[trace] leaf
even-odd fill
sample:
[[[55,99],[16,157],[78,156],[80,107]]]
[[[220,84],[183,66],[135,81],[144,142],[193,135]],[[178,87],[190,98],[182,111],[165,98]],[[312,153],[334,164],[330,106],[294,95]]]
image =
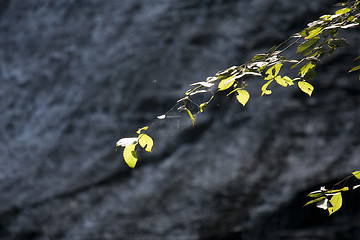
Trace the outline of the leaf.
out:
[[[314,37],[310,39],[311,40],[306,41],[299,45],[298,50],[297,48],[297,53],[300,53],[306,50],[311,47],[314,48],[317,42],[319,41],[320,37]]]
[[[245,106],[245,105],[248,101],[250,97],[250,94],[245,90],[239,90],[237,91],[238,95],[236,97],[239,102],[244,106]]]
[[[310,61],[311,62],[309,62],[303,66],[300,70],[299,75],[302,75],[300,76],[304,77],[308,71],[316,66],[316,64]]]
[[[160,120],[162,120],[166,118],[166,117],[165,113],[164,115],[160,115],[156,117]]]
[[[328,195],[335,193],[342,192],[343,191],[347,191],[350,189],[348,187],[344,187],[340,189],[331,190],[327,191],[326,194],[330,194]]]
[[[317,190],[309,193],[307,196],[315,198],[317,198],[321,196],[324,196],[325,194],[328,190],[323,186],[319,189],[321,190]]]
[[[209,104],[207,102],[205,103],[200,104],[199,109],[200,107],[200,112],[203,112],[205,107]]]
[[[356,171],[352,172],[353,175],[358,179],[360,179],[360,171]]]
[[[282,63],[278,63],[268,69],[268,70],[264,73],[269,75],[264,79],[267,80],[274,78],[279,72],[283,64]]]
[[[221,91],[225,90],[231,87],[235,82],[235,77],[237,76],[232,76],[230,77],[225,79],[220,82],[218,86],[218,90]]]
[[[135,144],[126,146],[124,149],[123,154],[124,159],[127,164],[130,168],[134,168],[137,162],[138,158],[135,151],[135,147],[137,144],[137,143]]]
[[[328,208],[329,214],[330,215],[337,211],[341,208],[342,204],[342,196],[340,192],[332,196],[332,199],[331,197],[330,201],[332,205],[333,206]]]
[[[139,142],[140,146],[146,150],[147,152],[151,152],[153,145],[153,139],[149,136],[146,134],[140,134],[139,137]]]
[[[351,11],[351,8],[345,8],[341,9],[335,12],[335,14],[339,15],[344,14]]]
[[[360,65],[353,67],[349,72],[349,73],[352,72],[359,70],[360,70]]]
[[[265,58],[269,55],[267,54],[258,54],[254,56],[251,61],[257,61],[267,59]]]
[[[281,76],[277,76],[275,79],[278,84],[284,87],[287,87],[288,84],[287,83]]]
[[[306,39],[310,39],[320,34],[324,29],[323,27],[319,27],[313,30],[309,31],[309,35],[306,37],[304,38]]]
[[[321,197],[320,197],[313,200],[307,202],[304,206],[306,206],[310,204],[318,202],[326,198],[325,196]]]
[[[148,126],[145,126],[145,127],[138,129],[139,130],[135,133],[140,134],[142,130],[143,131],[144,131],[148,130]]]
[[[136,137],[137,138],[133,137],[135,138],[123,138],[117,141],[116,146],[116,148],[121,147],[125,147],[129,145],[132,145],[138,142],[138,138]]]
[[[326,198],[323,199],[317,203],[317,207],[325,210],[331,207],[332,207],[332,203]]]
[[[289,79],[291,78],[287,76],[284,76],[282,79],[290,86],[294,85],[293,80]]]
[[[273,92],[271,90],[267,90],[267,88],[269,85],[273,80],[271,80],[269,81],[263,85],[261,89],[262,91],[261,97],[262,96],[265,94],[265,95],[269,95]]]
[[[357,185],[353,187],[353,191],[354,190],[360,187],[360,185]]]
[[[208,82],[197,82],[189,85],[192,86],[199,85],[207,88],[209,88],[211,87],[215,84]]]
[[[299,81],[298,84],[298,86],[302,91],[310,96],[311,96],[312,92],[313,92],[314,88],[311,84],[304,81]]]
[[[195,121],[195,117],[194,119],[193,115],[190,110],[186,109],[190,118],[192,122],[193,127],[194,125]]]

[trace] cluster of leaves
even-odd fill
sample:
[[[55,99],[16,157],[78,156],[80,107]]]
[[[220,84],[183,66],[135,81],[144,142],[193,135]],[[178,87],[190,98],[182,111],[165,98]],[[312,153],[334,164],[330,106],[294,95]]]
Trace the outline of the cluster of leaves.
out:
[[[185,93],[185,97],[179,99],[175,105],[166,113],[157,117],[157,119],[151,126],[158,121],[170,117],[168,114],[175,109],[186,112],[194,126],[196,115],[203,112],[213,99],[216,93],[221,91],[228,92],[228,96],[235,94],[238,102],[244,106],[246,105],[250,98],[250,94],[246,88],[246,81],[251,80],[254,76],[264,80],[261,89],[261,96],[273,94],[269,88],[271,84],[275,84],[285,87],[297,85],[301,91],[311,96],[314,89],[310,82],[315,76],[315,70],[317,66],[325,56],[332,54],[337,48],[348,45],[347,39],[337,37],[339,30],[353,28],[360,24],[360,15],[359,10],[360,0],[338,4],[343,7],[331,15],[323,15],[317,20],[308,24],[307,28],[293,35],[289,39],[278,45],[273,47],[264,54],[257,54],[250,61],[238,66],[234,66],[222,71],[218,72],[215,76],[209,77],[204,81],[194,83],[189,86],[193,87]],[[149,127],[147,126],[138,130],[138,137],[121,139],[116,143],[116,148],[124,147],[124,151],[123,155],[126,163],[133,169],[137,161],[136,148],[139,145],[147,151],[151,151],[153,144],[151,137],[143,132],[147,131]],[[196,95],[209,96],[205,102],[198,104],[192,98]],[[283,68],[287,68],[291,72],[295,73],[295,77],[279,75]],[[284,53],[291,50],[296,47],[296,52],[295,57],[287,58]],[[196,106],[197,110],[189,109],[188,107],[189,103]],[[352,68],[349,72],[360,70],[360,65]]]
[[[350,187],[345,187],[338,189],[327,190],[325,187],[321,187],[320,190],[314,191],[308,194],[307,196],[315,199],[312,200],[307,202],[304,206],[305,206],[316,203],[316,207],[326,210],[328,210],[329,214],[330,215],[339,210],[342,206],[342,192],[349,191]],[[347,180],[351,177],[356,177],[354,178],[360,179],[360,171],[355,171],[348,177],[342,180],[341,182]],[[352,187],[353,190],[359,187],[360,187],[360,185],[357,185]]]
[[[135,149],[138,144],[148,152],[151,152],[153,145],[153,139],[148,135],[144,133],[141,131],[145,131],[149,128],[147,127],[143,127],[137,131],[138,137],[127,138],[123,138],[119,140],[116,144],[116,150],[120,147],[124,147],[123,154],[124,159],[128,166],[132,168],[134,168],[137,162],[138,158]]]

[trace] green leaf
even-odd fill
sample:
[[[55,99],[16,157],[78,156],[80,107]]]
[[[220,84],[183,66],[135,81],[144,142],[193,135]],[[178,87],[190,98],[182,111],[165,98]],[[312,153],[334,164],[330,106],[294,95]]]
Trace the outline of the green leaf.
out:
[[[314,48],[318,41],[319,41],[320,37],[315,37],[311,38],[311,39],[300,44],[297,50],[297,53],[299,53],[303,52],[308,49],[311,48],[311,49]]]
[[[244,106],[245,106],[245,105],[248,101],[250,97],[250,94],[245,90],[239,90],[237,91],[238,95],[236,97],[239,102]]]
[[[190,118],[192,122],[193,127],[194,125],[195,121],[195,117],[194,119],[193,115],[190,110],[186,109]]]
[[[232,76],[230,77],[229,77],[221,81],[218,86],[218,90],[221,91],[225,90],[231,87],[235,82],[235,77],[237,76]]]
[[[328,208],[329,214],[330,215],[337,211],[341,208],[342,204],[342,197],[341,192],[339,192],[332,196],[332,199],[331,197],[330,201],[332,205],[333,206]]]
[[[251,61],[257,61],[267,59],[265,58],[269,55],[267,54],[258,54],[254,56]]]
[[[298,86],[302,91],[310,96],[311,96],[312,92],[313,92],[314,88],[311,84],[304,81],[299,81],[298,84]]]
[[[299,75],[303,77],[305,76],[305,75],[308,71],[316,66],[316,64],[310,61],[311,62],[309,62],[303,66],[300,70]]]
[[[345,8],[341,9],[335,12],[335,14],[339,15],[344,14],[351,11],[351,8]]]
[[[309,35],[306,37],[304,38],[306,39],[310,39],[320,34],[324,29],[323,27],[319,27],[313,30],[309,31]]]
[[[352,172],[353,175],[358,179],[360,179],[360,171],[356,171]]]
[[[137,143],[135,144],[126,146],[124,149],[123,154],[124,159],[127,164],[130,168],[134,168],[137,162],[138,158],[135,151],[135,147],[137,144]]]
[[[151,152],[153,145],[153,139],[149,136],[146,134],[140,134],[139,137],[139,142],[140,146],[146,150],[146,151]]]
[[[267,80],[274,78],[279,72],[283,64],[282,63],[278,63],[268,69],[268,70],[264,73],[269,75],[264,79]]]
[[[269,85],[273,80],[271,80],[269,81],[263,85],[261,89],[262,91],[261,97],[262,96],[265,94],[265,95],[269,95],[273,92],[271,90],[267,90],[267,88]]]
[[[353,67],[349,72],[349,73],[352,72],[359,70],[360,70],[360,65]]]

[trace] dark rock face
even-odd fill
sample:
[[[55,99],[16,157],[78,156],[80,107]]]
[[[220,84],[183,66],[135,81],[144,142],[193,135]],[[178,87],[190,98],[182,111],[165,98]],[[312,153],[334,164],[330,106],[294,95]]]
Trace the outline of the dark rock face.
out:
[[[344,209],[329,219],[321,210],[301,207],[305,202],[304,195],[321,184],[330,183],[359,168],[360,150],[360,85],[356,75],[346,75],[353,58],[360,55],[359,48],[344,50],[320,67],[313,97],[308,98],[296,89],[275,88],[273,96],[260,98],[257,86],[252,86],[252,98],[245,109],[225,97],[219,97],[198,120],[194,129],[186,118],[175,118],[157,125],[151,133],[155,141],[154,151],[151,155],[142,153],[137,168],[130,171],[123,161],[121,153],[114,151],[115,142],[121,137],[131,136],[138,128],[148,124],[157,116],[167,111],[186,90],[189,83],[199,81],[229,66],[243,63],[254,54],[263,52],[305,26],[308,22],[329,11],[336,1],[320,0],[289,1],[285,0],[261,0],[245,1],[227,0],[145,1],[131,0],[113,1],[77,0],[61,1],[9,0],[0,2],[0,111],[0,235],[0,239],[125,239],[129,240],[150,239],[190,240],[195,239],[352,239],[360,234],[358,203],[360,196],[357,192],[349,193],[344,200]],[[354,46],[360,38],[356,30],[347,36]]]

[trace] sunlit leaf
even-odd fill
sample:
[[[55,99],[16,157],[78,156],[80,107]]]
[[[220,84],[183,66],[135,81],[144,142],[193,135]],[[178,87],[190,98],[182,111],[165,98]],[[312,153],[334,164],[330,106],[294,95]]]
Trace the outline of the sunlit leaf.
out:
[[[300,74],[302,77],[305,76],[305,75],[308,71],[316,66],[316,64],[311,61],[309,62],[303,66],[300,70],[299,76]]]
[[[231,77],[225,79],[221,81],[220,82],[218,86],[218,90],[221,91],[225,90],[231,87],[235,82],[235,76],[231,76]]]
[[[306,206],[313,203],[317,203],[317,202],[321,201],[327,197],[324,196],[322,197],[320,197],[313,200],[307,202],[304,206]]]
[[[328,208],[329,214],[330,215],[337,211],[341,208],[342,204],[342,196],[340,192],[332,196],[332,199],[331,197],[330,201],[332,205],[333,206]]]
[[[325,210],[331,207],[332,207],[332,203],[326,198],[323,199],[317,203],[317,207]]]
[[[129,145],[124,148],[123,155],[125,161],[130,168],[134,168],[137,162],[138,158],[135,151],[135,146],[138,144],[132,144],[134,145]]]
[[[276,82],[280,85],[284,87],[287,87],[288,84],[287,83],[281,76],[277,76],[275,79]]]
[[[345,8],[341,9],[335,12],[335,14],[339,15],[344,14],[351,11],[351,8]]]
[[[352,172],[353,175],[358,179],[360,179],[360,171],[356,171]]]
[[[313,30],[309,31],[309,35],[306,37],[304,38],[306,39],[310,39],[320,34],[324,29],[323,27],[319,27]]]
[[[138,139],[140,146],[146,150],[146,151],[151,152],[153,145],[153,139],[149,136],[146,134],[140,134]]]
[[[299,45],[298,50],[297,48],[297,53],[299,53],[303,52],[311,47],[314,48],[314,47],[319,40],[321,38],[317,37],[314,37],[310,39],[311,40],[306,41]]]
[[[314,88],[310,83],[303,81],[299,81],[298,84],[298,86],[302,91],[310,96],[311,96],[312,92],[313,92]]]
[[[325,193],[328,194],[330,194],[328,195],[339,192],[347,191],[350,189],[348,187],[344,187],[340,189],[330,190]]]
[[[352,188],[354,190],[360,187],[360,185],[357,185]]]
[[[244,106],[245,106],[245,105],[248,101],[250,97],[250,94],[245,90],[239,90],[237,91],[237,95],[236,97],[239,102]]]
[[[267,89],[267,88],[269,85],[273,80],[271,80],[269,81],[262,86],[262,89],[261,87],[262,92],[261,96],[265,95],[263,94],[267,95],[269,95],[273,92],[272,91]]]
[[[203,112],[205,107],[209,104],[207,102],[205,103],[200,104],[199,109],[200,107],[200,112]]]
[[[294,85],[293,80],[291,80],[291,78],[287,76],[284,76],[282,79],[290,86]]]
[[[165,119],[166,117],[165,113],[164,115],[157,116],[158,119],[161,120]]]
[[[353,67],[349,72],[349,73],[352,72],[359,70],[360,70],[360,65]]]
[[[319,190],[317,190],[309,193],[307,196],[315,198],[317,198],[321,196],[324,196],[325,194],[328,190],[323,186],[319,188],[321,189]]]
[[[137,134],[139,134],[143,131],[146,131],[148,128],[148,126],[145,126],[145,127],[138,129]]]
[[[133,138],[123,138],[117,141],[116,145],[117,149],[119,147],[125,147],[129,145],[133,145],[133,144],[137,143],[138,139],[137,136],[135,139],[135,137]]]
[[[193,116],[193,115],[190,110],[186,109],[191,120],[194,127],[195,119]]]
[[[264,79],[267,80],[271,79],[275,77],[276,77],[280,70],[283,64],[282,63],[278,63],[268,69],[268,70],[264,73],[269,75]]]

